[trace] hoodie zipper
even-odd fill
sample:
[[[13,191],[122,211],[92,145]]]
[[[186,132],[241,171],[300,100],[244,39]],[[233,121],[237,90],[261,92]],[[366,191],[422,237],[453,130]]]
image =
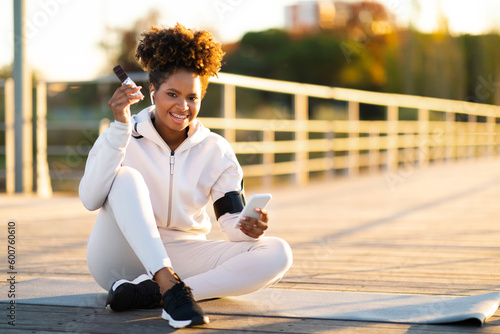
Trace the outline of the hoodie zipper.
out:
[[[171,221],[172,213],[172,201],[173,185],[174,173],[175,155],[175,151],[171,151],[170,160],[170,175],[169,194],[168,213],[167,226],[169,226]]]
[[[170,163],[169,161],[170,167],[170,176],[169,193],[168,214],[167,223],[167,227],[170,226],[172,215],[172,204],[173,198],[172,200],[173,188],[174,175],[175,155],[175,151],[171,149],[170,158]],[[177,148],[178,149],[187,141],[183,141]],[[187,138],[189,137],[186,132]]]

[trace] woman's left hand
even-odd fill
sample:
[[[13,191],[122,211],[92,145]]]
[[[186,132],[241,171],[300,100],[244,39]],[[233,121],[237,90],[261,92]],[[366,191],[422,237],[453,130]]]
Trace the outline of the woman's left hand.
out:
[[[260,214],[258,219],[249,217],[243,217],[238,224],[242,232],[248,236],[256,239],[263,235],[268,228],[268,223],[269,219],[267,210],[258,208],[255,211],[260,213]]]

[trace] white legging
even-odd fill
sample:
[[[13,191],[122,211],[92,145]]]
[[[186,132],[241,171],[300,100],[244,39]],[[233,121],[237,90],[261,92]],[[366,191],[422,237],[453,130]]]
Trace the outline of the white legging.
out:
[[[172,267],[185,283],[192,288],[194,297],[198,300],[251,293],[269,286],[279,281],[292,264],[292,253],[288,244],[280,238],[263,237],[256,241],[240,242],[202,240],[162,240],[161,231],[157,228],[147,187],[141,174],[135,169],[128,167],[121,167],[114,181],[107,199],[99,214],[88,242],[87,259],[89,269],[96,282],[107,291],[117,279],[133,279],[142,274],[148,274],[151,278],[162,267]]]

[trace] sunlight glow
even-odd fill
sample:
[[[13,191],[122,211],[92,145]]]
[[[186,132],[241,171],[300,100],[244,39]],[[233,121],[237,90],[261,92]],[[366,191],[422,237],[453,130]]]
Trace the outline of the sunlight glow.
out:
[[[212,31],[217,39],[223,42],[235,42],[246,32],[264,30],[273,27],[284,27],[284,6],[296,3],[300,0],[256,0],[252,1],[238,0],[192,0],[183,2],[166,0],[144,0],[139,3],[134,0],[40,0],[27,2],[27,20],[28,60],[41,76],[49,80],[77,80],[90,79],[100,75],[105,71],[107,56],[105,52],[99,45],[106,37],[108,27],[130,28],[137,19],[144,17],[152,10],[159,12],[160,21],[171,26],[177,22],[190,27],[208,29]],[[415,12],[410,4],[414,1],[392,0],[380,0],[396,18],[397,23],[404,26],[412,19],[418,29],[429,33],[439,28],[439,11],[446,18],[450,34],[481,34],[500,29],[497,16],[500,11],[500,1],[492,0],[418,0],[419,11]],[[13,54],[13,43],[12,0],[6,0],[2,2],[0,13],[0,29],[3,33],[1,40],[0,67],[12,64]],[[387,32],[384,26],[375,26],[382,32]]]

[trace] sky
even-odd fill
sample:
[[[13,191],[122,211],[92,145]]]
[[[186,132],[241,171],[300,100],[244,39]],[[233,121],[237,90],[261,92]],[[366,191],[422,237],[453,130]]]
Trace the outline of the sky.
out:
[[[109,0],[26,0],[26,16],[27,56],[30,66],[46,81],[65,81],[90,80],[102,75],[107,61],[106,54],[99,45],[107,36],[107,27],[130,28],[136,20],[144,17],[151,11],[158,11],[161,24],[172,25],[178,22],[190,28],[211,30],[217,40],[223,43],[237,41],[248,31],[259,31],[271,28],[283,28],[285,24],[285,6],[300,2],[298,0]],[[466,33],[478,34],[494,30],[500,33],[500,25],[498,18],[500,11],[500,0],[379,0],[394,14],[399,25],[407,25],[410,19],[418,29],[428,32],[436,30],[439,8],[448,19],[450,31],[455,34]],[[13,0],[0,0],[0,67],[12,65],[13,56]],[[415,10],[415,2],[419,10]]]

